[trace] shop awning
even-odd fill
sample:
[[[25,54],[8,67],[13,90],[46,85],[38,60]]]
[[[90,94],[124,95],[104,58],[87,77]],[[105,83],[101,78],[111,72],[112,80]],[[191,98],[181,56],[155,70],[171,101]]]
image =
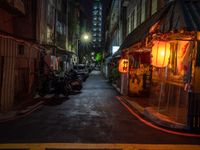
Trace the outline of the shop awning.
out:
[[[144,39],[149,33],[150,28],[157,22],[161,19],[161,18],[168,10],[171,4],[170,2],[168,5],[167,5],[162,9],[156,13],[150,18],[144,22],[140,25],[127,36],[120,47],[120,50],[127,48],[136,43]]]
[[[56,51],[56,53],[54,55],[56,54],[56,56],[69,55],[71,57],[73,55],[78,55],[76,54],[75,53],[70,51],[57,46],[48,44],[43,44],[44,47],[50,50],[51,49],[55,49]]]
[[[178,30],[183,29],[187,31],[200,31],[200,0],[176,0],[172,2],[172,4],[162,20],[160,26],[160,32],[165,33],[169,32],[170,31],[174,31]]]
[[[162,33],[167,33],[167,32],[179,30],[184,29],[187,31],[200,31],[200,0],[175,0],[170,2],[169,2],[165,7],[156,13],[149,19],[144,22],[128,35],[120,47],[121,50],[127,48],[136,43],[144,39],[149,33],[150,28],[156,23],[159,21],[159,32]]]
[[[76,54],[70,51],[64,50],[57,48],[56,51],[56,56],[57,54],[60,55],[70,55],[70,56],[74,54]]]

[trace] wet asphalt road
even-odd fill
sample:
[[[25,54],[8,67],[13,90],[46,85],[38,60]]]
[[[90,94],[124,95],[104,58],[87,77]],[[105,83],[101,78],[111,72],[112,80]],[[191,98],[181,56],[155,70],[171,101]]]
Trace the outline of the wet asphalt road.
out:
[[[200,138],[195,138],[183,137],[162,132],[145,125],[139,121],[126,110],[116,98],[118,94],[107,81],[102,78],[99,72],[92,72],[89,78],[84,84],[84,88],[82,89],[82,93],[71,96],[63,101],[55,100],[52,102],[48,103],[30,115],[24,118],[10,122],[0,124],[0,143],[52,143],[60,142],[73,143],[134,143],[143,144],[141,143],[152,144],[158,143],[161,144],[200,144]]]

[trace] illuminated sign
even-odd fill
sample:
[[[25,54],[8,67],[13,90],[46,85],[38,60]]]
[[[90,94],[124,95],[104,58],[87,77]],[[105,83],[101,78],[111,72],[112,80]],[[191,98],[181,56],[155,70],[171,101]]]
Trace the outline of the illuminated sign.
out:
[[[119,65],[118,68],[119,72],[123,73],[127,73],[128,72],[128,68],[129,64],[128,59],[122,59],[119,61]]]

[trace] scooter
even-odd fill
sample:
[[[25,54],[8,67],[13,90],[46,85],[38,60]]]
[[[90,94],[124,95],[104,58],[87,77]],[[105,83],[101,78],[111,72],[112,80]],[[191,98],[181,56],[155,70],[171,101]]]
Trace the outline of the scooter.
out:
[[[79,92],[82,88],[82,81],[76,77],[77,76],[73,74],[69,72],[70,73],[65,73],[65,77],[64,75],[65,81],[67,86],[70,87],[71,93],[77,92],[78,91]]]
[[[70,91],[69,87],[68,86],[67,84],[66,86],[66,81],[62,78],[57,75],[53,72],[52,71],[49,75],[44,77],[41,85],[39,89],[38,90],[38,94],[43,97],[44,96],[48,94],[55,94],[55,96],[60,96],[58,95],[62,94],[67,97],[69,95]]]

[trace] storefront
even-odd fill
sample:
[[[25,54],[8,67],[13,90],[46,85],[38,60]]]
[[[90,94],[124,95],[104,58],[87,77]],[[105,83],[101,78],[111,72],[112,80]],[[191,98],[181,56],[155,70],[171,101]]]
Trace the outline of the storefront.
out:
[[[187,124],[188,118],[189,97],[189,93],[193,91],[192,87],[194,87],[193,79],[195,70],[195,59],[196,51],[195,42],[191,34],[191,40],[185,40],[189,37],[187,36],[181,40],[169,40],[172,38],[168,37],[168,40],[162,41],[158,39],[164,39],[159,37],[150,41],[152,46],[151,48],[142,48],[138,49],[134,48],[130,48],[127,52],[129,60],[128,85],[128,96],[132,97],[140,104],[144,104],[148,107],[147,111],[152,110],[166,116],[170,120],[174,121],[181,124]],[[174,34],[169,35],[174,39]],[[181,36],[184,37],[184,35]]]
[[[125,40],[121,47],[122,50],[128,55],[129,61],[128,86],[128,94],[132,99],[140,104],[145,104],[145,111],[149,113],[161,114],[159,115],[170,122],[173,122],[186,128],[195,129],[200,129],[200,100],[200,77],[200,66],[200,48],[199,35],[200,27],[198,22],[194,16],[200,16],[200,12],[194,15],[190,8],[200,6],[200,2],[173,1],[161,11],[156,14],[150,19],[134,30]],[[188,12],[186,15],[182,13],[186,7]],[[179,18],[179,22],[177,22],[177,18]],[[188,22],[189,19],[192,22]]]
[[[194,76],[193,72],[194,68],[194,58],[193,60],[194,52],[194,41],[173,40],[171,41],[154,41],[154,45],[151,51],[152,57],[151,61],[152,69],[152,74],[151,89],[149,101],[149,105],[153,108],[158,112],[169,117],[169,119],[173,120],[179,123],[187,124],[188,103],[189,93],[192,89],[191,90],[192,82],[192,76]]]

